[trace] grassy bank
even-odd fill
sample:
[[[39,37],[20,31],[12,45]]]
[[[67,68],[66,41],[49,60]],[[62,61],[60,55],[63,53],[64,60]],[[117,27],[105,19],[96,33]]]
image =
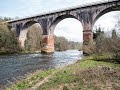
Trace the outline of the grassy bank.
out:
[[[41,53],[41,51],[23,51],[18,54],[23,54],[34,53]]]
[[[19,82],[10,88],[6,90],[23,90],[27,89],[34,90],[33,87],[37,90],[120,90],[120,64],[115,63],[111,62],[108,62],[108,59],[103,57],[96,57],[98,58],[91,56],[93,57],[88,57],[83,59],[83,60],[77,62],[77,63],[70,65],[66,67],[44,71],[38,72],[24,80]],[[36,85],[37,84],[39,85]]]

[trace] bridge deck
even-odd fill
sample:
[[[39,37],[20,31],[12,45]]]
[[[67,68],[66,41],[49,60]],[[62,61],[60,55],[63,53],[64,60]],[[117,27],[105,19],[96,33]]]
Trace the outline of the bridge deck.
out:
[[[80,9],[78,8],[84,8],[96,5],[108,3],[118,1],[120,0],[109,0],[107,1],[102,1],[89,3],[75,6],[61,9],[55,10],[54,11],[46,12],[39,14],[31,16],[25,17],[19,19],[7,21],[9,23],[10,23],[23,20],[36,17],[41,16],[47,15],[55,13],[63,12],[69,10],[78,9],[76,8]]]

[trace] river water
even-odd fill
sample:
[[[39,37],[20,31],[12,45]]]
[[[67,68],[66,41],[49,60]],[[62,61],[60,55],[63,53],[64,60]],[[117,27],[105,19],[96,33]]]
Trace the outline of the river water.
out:
[[[0,56],[0,86],[5,86],[5,87],[10,85],[12,83],[10,82],[15,82],[15,79],[19,80],[21,76],[21,79],[25,74],[34,72],[36,70],[44,70],[54,68],[62,67],[67,65],[72,64],[81,59],[83,55],[82,56],[82,51],[72,50],[67,50],[69,51],[55,52],[54,54],[50,55],[43,55],[39,53],[29,54],[20,54],[8,55]]]

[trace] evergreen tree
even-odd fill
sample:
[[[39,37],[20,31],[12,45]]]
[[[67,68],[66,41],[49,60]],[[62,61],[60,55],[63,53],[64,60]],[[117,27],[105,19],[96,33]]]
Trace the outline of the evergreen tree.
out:
[[[101,27],[98,28],[96,28],[94,33],[93,31],[93,38],[96,42],[96,40],[100,35],[104,35],[104,31],[102,31]]]
[[[117,37],[116,30],[114,28],[112,31],[112,39],[116,39]]]

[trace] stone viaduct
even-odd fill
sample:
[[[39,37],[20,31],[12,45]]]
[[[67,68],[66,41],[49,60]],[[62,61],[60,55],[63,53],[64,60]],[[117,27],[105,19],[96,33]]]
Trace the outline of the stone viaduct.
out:
[[[8,22],[12,30],[15,30],[17,34],[18,39],[19,38],[19,42],[21,42],[21,46],[23,42],[20,41],[21,40],[20,37],[21,31],[25,30],[24,28],[27,28],[36,23],[39,23],[42,29],[42,46],[41,44],[42,49],[41,53],[50,53],[54,52],[54,30],[57,24],[62,20],[66,18],[74,18],[78,20],[82,23],[83,29],[83,51],[87,54],[86,49],[90,49],[90,45],[92,45],[93,39],[93,35],[92,30],[95,23],[101,16],[111,11],[115,11],[120,10],[120,0],[111,0],[113,1],[99,2],[86,5],[78,6],[72,8],[68,8],[61,10],[59,10],[51,12],[38,15],[24,18],[15,20],[9,21]],[[25,34],[28,32],[26,30],[26,33]],[[74,25],[74,22],[73,23]]]

